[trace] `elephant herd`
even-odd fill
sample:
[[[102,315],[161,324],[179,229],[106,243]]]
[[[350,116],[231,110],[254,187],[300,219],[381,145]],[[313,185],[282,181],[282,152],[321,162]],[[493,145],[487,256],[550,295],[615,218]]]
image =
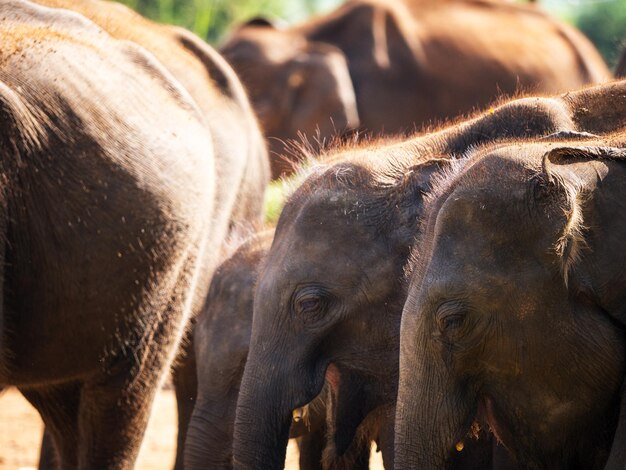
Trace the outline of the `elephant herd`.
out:
[[[156,393],[171,371],[178,403],[177,469],[282,469],[289,437],[298,439],[301,469],[368,469],[371,445],[375,442],[387,469],[624,469],[626,465],[626,246],[626,80],[616,80],[585,36],[532,6],[493,0],[351,0],[329,14],[286,28],[260,17],[236,28],[218,52],[184,29],[152,23],[120,4],[98,0],[7,0],[0,2],[0,248],[2,280],[0,322],[0,387],[16,386],[46,423],[39,468],[126,469],[134,466]],[[289,177],[290,190],[275,228],[263,224],[263,195],[271,177]],[[626,75],[626,54],[614,74]]]

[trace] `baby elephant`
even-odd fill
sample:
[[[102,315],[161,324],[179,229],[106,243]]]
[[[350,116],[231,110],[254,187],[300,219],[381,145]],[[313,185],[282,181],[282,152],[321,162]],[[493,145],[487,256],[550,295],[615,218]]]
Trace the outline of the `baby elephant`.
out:
[[[227,469],[232,468],[232,444],[237,398],[249,348],[253,315],[253,295],[258,269],[271,245],[275,231],[269,230],[254,235],[241,244],[234,253],[221,264],[215,273],[204,306],[195,326],[193,344],[197,364],[198,384],[197,400],[188,430],[185,451],[185,468],[189,470],[197,468]],[[295,411],[289,437],[299,438],[300,456],[300,469],[334,468],[334,462],[328,462],[326,467],[322,467],[322,453],[325,446],[326,425],[325,420],[326,410],[325,397],[327,392],[323,389],[319,396],[306,406]],[[349,468],[367,469],[369,464],[369,439],[355,444],[337,466],[349,463]]]

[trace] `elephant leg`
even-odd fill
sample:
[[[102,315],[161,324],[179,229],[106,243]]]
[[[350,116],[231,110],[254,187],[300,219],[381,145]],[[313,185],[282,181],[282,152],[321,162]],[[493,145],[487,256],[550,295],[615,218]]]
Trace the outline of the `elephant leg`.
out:
[[[313,431],[305,434],[298,439],[299,455],[299,460],[300,470],[323,470],[322,461],[323,453],[326,442],[326,426],[322,425]]]
[[[211,468],[212,469],[228,470],[233,468],[232,457],[233,428],[235,418],[236,394],[211,400],[206,400],[207,396],[199,397],[194,408],[187,435],[185,446],[185,469],[190,470]]]
[[[39,467],[43,469],[76,468],[78,463],[77,451],[79,434],[78,427],[78,414],[80,399],[80,385],[76,384],[58,386],[42,389],[19,389],[24,397],[38,410],[45,424],[45,430],[42,443]]]
[[[193,344],[189,341],[185,341],[181,347],[180,353],[172,372],[173,381],[175,389],[177,402],[178,420],[178,431],[176,457],[174,470],[183,470],[184,451],[187,432],[196,400],[198,384],[197,377],[195,355]]]
[[[161,374],[155,371],[163,370],[150,362],[142,364],[139,374],[133,376],[128,370],[113,376],[106,377],[104,381],[99,380],[85,383],[82,390],[79,414],[79,427],[80,431],[78,469],[97,469],[104,468],[112,470],[133,469],[148,422],[150,413],[155,396],[161,382]]]
[[[127,349],[109,354],[98,375],[84,382],[81,390],[78,423],[80,434],[78,456],[78,469],[128,470],[134,468],[151,413],[155,396],[171,366],[182,335],[184,313],[177,308],[189,301],[191,292],[183,290],[171,297],[170,302],[161,312],[147,311],[143,315],[144,327],[139,323],[135,325],[144,336],[136,344],[132,334],[130,344],[138,346],[131,351]],[[181,272],[176,284],[182,286],[190,285],[186,260],[182,265]]]

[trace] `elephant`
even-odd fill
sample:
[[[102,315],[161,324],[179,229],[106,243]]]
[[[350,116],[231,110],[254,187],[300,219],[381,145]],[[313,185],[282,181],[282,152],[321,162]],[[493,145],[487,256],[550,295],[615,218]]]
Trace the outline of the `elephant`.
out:
[[[68,9],[81,14],[95,23],[116,39],[132,41],[152,53],[185,89],[193,99],[201,114],[203,123],[209,132],[214,150],[216,171],[216,207],[218,211],[213,228],[216,241],[224,239],[232,229],[261,223],[263,194],[269,181],[269,163],[265,143],[245,92],[235,73],[219,54],[193,34],[181,28],[154,23],[142,17],[127,7],[115,2],[96,0],[34,0],[40,5]],[[193,351],[187,339],[182,344],[178,359],[174,363],[172,377],[176,392],[179,420],[175,469],[182,469],[185,435],[195,400],[197,385]],[[40,461],[40,468],[54,468],[54,465]],[[214,267],[208,265],[204,267],[209,274]],[[187,335],[191,334],[188,326]]]
[[[607,106],[607,99],[619,97],[622,90],[620,83],[585,89],[560,96],[517,99],[430,134],[418,135],[404,141],[376,141],[335,151],[313,163],[281,213],[272,245],[259,271],[254,299],[252,335],[237,406],[233,448],[235,469],[278,469],[283,464],[292,410],[310,401],[325,383],[331,383],[335,405],[330,407],[336,424],[329,434],[329,450],[340,455],[367,419],[375,419],[373,435],[378,436],[386,467],[393,468],[394,434],[401,319],[406,294],[403,274],[423,213],[423,199],[433,180],[445,179],[453,160],[484,145],[526,138],[582,137],[622,124],[620,113]],[[457,465],[464,465],[462,451]]]
[[[198,366],[198,396],[189,426],[185,451],[185,466],[187,470],[210,468],[215,469],[232,469],[232,444],[237,398],[248,351],[252,322],[252,307],[254,287],[258,268],[273,241],[273,229],[254,234],[244,240],[231,255],[226,257],[215,272],[202,312],[198,317],[194,329],[193,344]],[[322,392],[300,412],[298,419],[291,422],[290,438],[299,438],[300,452],[300,468],[304,470],[321,469],[326,429],[326,390]],[[350,468],[367,470],[369,461],[369,441],[360,443],[339,464],[350,463]]]
[[[0,349],[0,384],[17,386],[42,415],[51,434],[61,466],[81,468],[127,468],[133,465],[154,394],[173,356],[193,301],[202,293],[195,282],[203,277],[199,268],[210,260],[211,223],[214,213],[215,178],[212,143],[193,103],[160,65],[139,47],[115,41],[81,16],[41,7],[28,2],[14,1],[2,3],[2,58],[0,62],[3,184],[2,201],[3,306]]]
[[[442,469],[476,417],[484,420],[522,468],[623,468],[626,448],[623,391],[626,351],[624,341],[624,287],[626,192],[626,80],[566,97],[583,134],[559,133],[547,139],[514,140],[473,149],[431,192],[413,254],[407,270],[410,281],[401,321],[399,390],[397,400],[395,455],[396,469]]]
[[[269,144],[273,178],[291,173],[298,155],[290,142],[304,137],[315,151],[352,127],[376,135],[402,134],[483,108],[497,98],[522,93],[555,93],[609,80],[611,73],[595,48],[579,31],[551,17],[536,6],[482,0],[441,2],[417,0],[398,1],[352,0],[325,15],[285,28],[268,21],[256,19],[235,29],[219,49],[237,72],[248,90]]]
[[[248,210],[238,206],[244,176],[234,179],[227,189],[219,179],[221,149],[217,129],[210,129],[200,108],[180,82],[137,42],[118,40],[78,13],[19,0],[2,2],[0,31],[3,45],[0,55],[0,104],[2,180],[1,215],[4,290],[0,326],[0,387],[15,385],[43,417],[57,466],[65,468],[131,468],[136,458],[155,393],[165,376],[190,319],[207,293],[212,268],[233,214]],[[221,100],[232,92],[218,81],[208,82],[209,90],[224,107],[224,120],[232,110]],[[247,159],[234,160],[229,171],[236,175],[249,175]]]

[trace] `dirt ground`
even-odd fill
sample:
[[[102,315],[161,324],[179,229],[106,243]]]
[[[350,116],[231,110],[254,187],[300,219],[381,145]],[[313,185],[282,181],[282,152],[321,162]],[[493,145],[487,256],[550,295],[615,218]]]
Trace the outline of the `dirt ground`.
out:
[[[43,426],[38,414],[34,409],[21,395],[16,389],[10,389],[0,396],[0,470],[29,470],[37,467],[39,449]],[[174,392],[170,390],[163,390],[157,397],[154,407],[154,411],[138,461],[137,468],[143,470],[170,470],[174,460],[176,429],[176,413]],[[298,470],[298,451],[294,443],[290,442],[286,463],[286,470]],[[380,454],[372,454],[371,470],[383,470]]]

